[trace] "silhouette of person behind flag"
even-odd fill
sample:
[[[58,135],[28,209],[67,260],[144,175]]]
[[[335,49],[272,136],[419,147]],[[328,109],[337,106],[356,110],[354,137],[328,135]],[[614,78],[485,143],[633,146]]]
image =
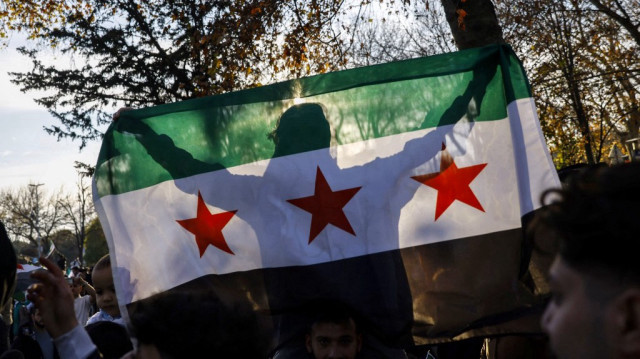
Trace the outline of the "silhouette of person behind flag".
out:
[[[293,106],[286,110],[277,121],[276,128],[267,136],[275,143],[275,149],[272,158],[295,154],[322,149],[329,148],[331,140],[331,132],[329,123],[326,119],[322,107],[316,103],[306,103]]]
[[[270,310],[277,319],[276,327],[281,328],[279,334],[284,340],[283,347],[277,358],[292,358],[303,357],[306,349],[303,342],[295,341],[306,328],[310,316],[316,316],[312,308],[319,300],[340,301],[360,310],[365,319],[363,327],[364,339],[363,356],[370,358],[405,358],[402,352],[391,347],[409,343],[406,333],[402,333],[403,327],[412,320],[411,296],[400,252],[392,251],[307,266],[292,268],[270,268],[263,271]],[[338,168],[336,160],[330,152],[331,131],[322,106],[316,103],[305,103],[290,107],[279,117],[275,130],[268,136],[275,142],[274,158],[314,151],[318,153],[317,159],[323,162],[316,167],[318,172],[332,173],[349,178],[353,172],[362,168]],[[317,213],[313,213],[308,245],[329,225],[314,230],[313,225]],[[397,231],[394,237],[389,237],[390,242],[397,242]],[[290,207],[293,213],[299,213],[300,208]],[[313,176],[308,189],[313,192]],[[350,232],[356,238],[363,233]],[[373,166],[372,162],[363,166]],[[289,202],[293,204],[292,200],[285,196]],[[329,243],[327,250],[332,251]],[[383,320],[389,326],[384,327]],[[382,169],[385,164],[378,164]],[[330,188],[336,192],[340,189]]]

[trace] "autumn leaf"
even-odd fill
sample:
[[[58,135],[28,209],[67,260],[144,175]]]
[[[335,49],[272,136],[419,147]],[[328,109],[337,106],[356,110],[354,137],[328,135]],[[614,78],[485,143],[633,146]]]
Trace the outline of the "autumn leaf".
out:
[[[458,23],[458,27],[463,31],[467,30],[464,22],[464,18],[467,16],[467,12],[463,9],[459,9],[455,11],[458,15],[458,19],[457,17]]]

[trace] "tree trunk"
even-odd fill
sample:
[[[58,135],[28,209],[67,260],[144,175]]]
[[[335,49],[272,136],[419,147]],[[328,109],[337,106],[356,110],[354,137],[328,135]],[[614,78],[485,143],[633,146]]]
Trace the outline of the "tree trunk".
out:
[[[502,34],[502,30],[498,22],[495,10],[491,0],[468,0],[464,2],[457,0],[441,0],[445,13],[446,19],[450,26],[456,45],[460,50],[504,42]]]
[[[584,107],[578,83],[572,73],[570,76],[566,76],[571,95],[571,102],[576,114],[576,119],[578,127],[584,141],[584,148],[586,159],[588,164],[595,164],[596,162],[593,150],[593,143],[591,130],[589,126],[589,120]]]

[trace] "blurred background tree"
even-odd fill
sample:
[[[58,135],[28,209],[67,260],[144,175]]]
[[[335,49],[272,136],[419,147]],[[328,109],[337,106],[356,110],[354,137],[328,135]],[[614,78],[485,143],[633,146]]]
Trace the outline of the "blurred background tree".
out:
[[[96,216],[89,224],[87,228],[84,255],[85,264],[88,266],[92,266],[103,256],[109,253],[108,247],[105,236],[98,218]]]
[[[30,72],[12,74],[14,82],[25,91],[46,91],[37,101],[59,119],[59,124],[45,129],[54,136],[78,140],[81,148],[89,141],[99,139],[113,112],[121,106],[143,107],[232,91],[303,76],[503,42],[510,43],[525,64],[538,105],[542,128],[558,167],[604,161],[613,145],[627,146],[622,152],[630,154],[629,140],[637,138],[640,119],[638,92],[640,7],[637,0],[564,0],[560,1],[438,0],[321,0],[305,2],[280,0],[254,0],[223,2],[196,0],[169,1],[81,0],[30,2],[7,0],[0,5],[0,28],[6,36],[12,31],[26,31],[34,41],[21,52],[35,65]],[[41,61],[43,52],[51,51],[73,59],[66,65],[49,65]]]
[[[60,204],[60,199],[63,195],[61,191],[49,193],[41,187],[45,184],[30,183],[19,188],[7,189],[0,192],[0,216],[11,239],[22,242],[23,254],[37,258],[39,253],[47,253],[51,248],[51,237],[60,227],[63,220],[64,214]]]

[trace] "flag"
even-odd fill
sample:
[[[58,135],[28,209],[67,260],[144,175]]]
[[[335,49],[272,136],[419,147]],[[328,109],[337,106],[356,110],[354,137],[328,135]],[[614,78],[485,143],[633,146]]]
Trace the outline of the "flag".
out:
[[[304,309],[319,299],[338,300],[354,308],[367,331],[387,347],[403,347],[487,335],[539,331],[535,311],[539,311],[544,284],[531,247],[523,238],[523,220],[537,209],[542,191],[560,185],[540,128],[533,99],[522,65],[508,46],[493,46],[321,75],[235,92],[126,112],[106,131],[93,180],[94,201],[109,244],[117,295],[124,314],[142,300],[158,292],[205,288],[223,297],[250,304],[254,310],[269,319],[265,329],[277,345],[292,339],[305,329]]]

